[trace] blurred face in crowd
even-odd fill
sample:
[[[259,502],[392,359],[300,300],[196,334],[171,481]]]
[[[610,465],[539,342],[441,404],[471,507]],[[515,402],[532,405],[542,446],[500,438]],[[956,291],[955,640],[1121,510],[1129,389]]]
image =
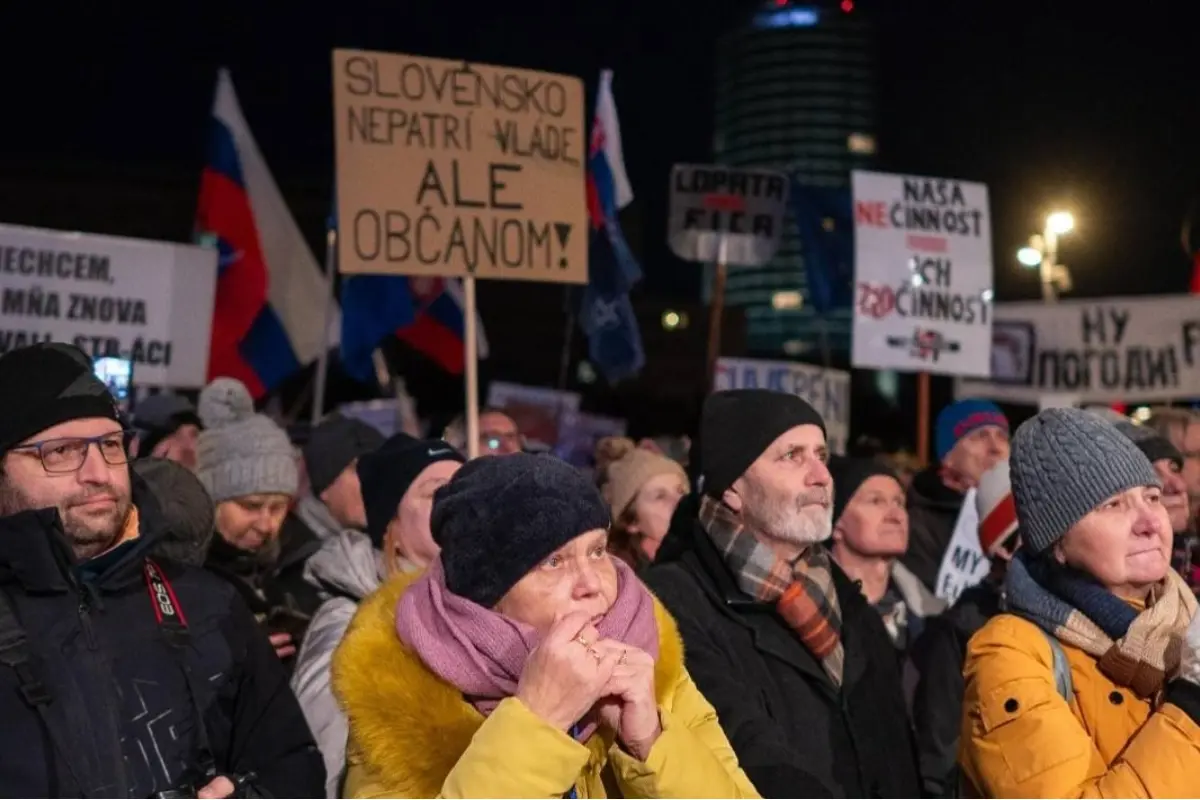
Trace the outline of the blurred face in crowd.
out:
[[[837,549],[845,549],[860,557],[894,559],[904,554],[908,546],[909,531],[904,489],[896,479],[885,475],[874,475],[862,483],[855,491],[837,522],[833,534],[835,557]]]
[[[274,493],[248,495],[219,503],[216,508],[216,531],[227,543],[240,550],[256,553],[266,550],[276,544],[292,500],[290,495]]]
[[[77,558],[86,559],[99,555],[118,543],[132,507],[131,484],[125,448],[125,435],[119,422],[102,418],[88,418],[65,422],[47,429],[15,446],[3,458],[0,479],[0,515],[6,516],[22,511],[49,508],[57,509],[66,535]]]
[[[1162,503],[1168,514],[1173,532],[1181,533],[1187,530],[1189,522],[1189,501],[1186,483],[1180,467],[1171,459],[1166,458],[1153,461],[1153,467],[1163,484],[1162,493]]]
[[[195,424],[184,424],[173,433],[159,441],[152,450],[149,456],[167,459],[181,464],[191,470],[195,470],[197,461],[196,448],[200,430]]]
[[[1150,587],[1164,578],[1169,567],[1173,537],[1167,510],[1163,505],[1162,492],[1158,487],[1134,487],[1111,497],[1076,523],[1055,546],[1054,556],[1058,562],[1087,573],[1119,597],[1144,599]]]
[[[831,502],[832,480],[826,465],[828,452],[823,431],[815,425],[800,425],[779,436],[724,494],[723,501],[738,514],[749,530],[764,538],[785,557],[794,557],[812,544],[829,538],[831,531]]]
[[[319,499],[326,505],[333,517],[341,527],[358,530],[363,530],[366,526],[366,515],[359,478],[356,470],[357,460],[355,458],[320,495]]]
[[[438,554],[440,549],[433,539],[430,528],[430,520],[434,494],[442,486],[457,472],[462,465],[455,461],[438,461],[426,467],[411,484],[400,501],[396,513],[385,531],[385,540],[395,553],[407,559],[418,567],[425,568]]]
[[[530,571],[497,603],[495,610],[508,617],[531,626],[544,635],[556,621],[569,614],[579,611],[589,613],[592,626],[596,626],[611,607],[617,595],[618,579],[615,566],[607,548],[608,534],[603,528],[582,534],[557,550]]]
[[[1000,461],[1009,459],[1009,437],[1006,430],[993,426],[986,426],[972,431],[961,438],[946,456],[942,465],[965,488],[975,487],[983,473]]]
[[[1182,474],[1193,509],[1200,511],[1200,422],[1193,422],[1184,429],[1179,441],[1173,441],[1184,455]]]
[[[501,412],[487,412],[479,416],[479,452],[480,456],[497,455],[508,455],[521,452],[522,444],[519,430],[514,420]]]
[[[625,530],[634,537],[636,545],[647,559],[653,561],[661,544],[667,533],[676,507],[687,491],[686,483],[678,474],[667,473],[654,476],[643,484],[629,507],[630,520],[625,526]]]

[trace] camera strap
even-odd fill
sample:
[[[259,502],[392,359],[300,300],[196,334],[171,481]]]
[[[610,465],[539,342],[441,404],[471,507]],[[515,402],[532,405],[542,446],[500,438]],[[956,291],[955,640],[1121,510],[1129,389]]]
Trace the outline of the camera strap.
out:
[[[198,752],[198,763],[202,776],[215,772],[216,765],[209,739],[202,700],[204,696],[200,690],[197,679],[188,662],[187,652],[191,639],[185,616],[172,587],[161,568],[151,558],[146,558],[142,567],[157,622],[166,642],[173,649],[184,676],[195,717],[196,744]]]

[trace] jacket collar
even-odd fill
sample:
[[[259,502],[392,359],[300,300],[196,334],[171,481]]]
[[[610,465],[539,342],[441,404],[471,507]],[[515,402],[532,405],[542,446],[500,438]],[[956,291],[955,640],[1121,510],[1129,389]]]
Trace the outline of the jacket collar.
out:
[[[427,669],[418,657],[401,642],[395,630],[395,610],[400,597],[420,574],[403,574],[394,577],[362,603],[332,661],[333,686],[350,721],[353,737],[350,745],[383,780],[388,790],[401,796],[432,797],[439,795],[445,779],[467,748],[485,718],[462,698],[461,692]],[[655,672],[656,691],[660,705],[672,693],[683,676],[683,645],[674,621],[655,598],[654,604],[660,650]],[[596,734],[588,743],[592,762],[602,762],[611,743],[611,734]]]
[[[697,521],[694,526],[689,550],[681,557],[685,563],[691,560],[693,570],[698,574],[700,587],[710,596],[723,615],[748,629],[752,635],[755,648],[790,665],[821,686],[828,695],[837,695],[837,690],[818,660],[808,651],[771,605],[757,600],[741,591],[720,553]],[[861,639],[864,625],[863,613],[876,614],[865,601],[857,584],[850,580],[831,558],[831,571],[842,614],[842,639],[845,656],[842,688],[853,686],[865,671],[867,659]]]
[[[72,552],[56,508],[47,508],[23,512],[0,519],[0,582],[12,580],[28,591],[64,592],[72,588],[77,580],[75,576],[80,564]],[[141,576],[140,566],[146,554],[163,531],[161,510],[146,484],[137,475],[132,475],[133,499],[138,510],[140,530],[136,539],[111,551],[110,559],[94,577],[94,584],[101,589],[116,589]]]

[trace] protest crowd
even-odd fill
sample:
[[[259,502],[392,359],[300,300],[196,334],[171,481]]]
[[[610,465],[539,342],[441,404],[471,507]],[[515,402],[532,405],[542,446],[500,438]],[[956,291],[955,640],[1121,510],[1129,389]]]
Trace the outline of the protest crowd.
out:
[[[1200,795],[1200,446],[1200,413],[1165,405],[1136,420],[1110,408],[1044,407],[1017,427],[996,402],[969,393],[923,412],[930,457],[870,452],[847,442],[849,378],[816,403],[804,365],[776,369],[772,386],[705,386],[698,423],[686,436],[580,432],[568,449],[550,447],[514,407],[468,395],[464,414],[446,424],[418,414],[393,382],[386,425],[357,405],[314,402],[313,423],[300,425],[268,400],[281,378],[337,349],[319,330],[335,323],[323,297],[298,315],[283,308],[310,287],[295,272],[277,294],[279,240],[264,230],[289,215],[255,147],[224,73],[214,114],[229,146],[204,175],[200,221],[218,247],[183,249],[210,267],[211,337],[155,344],[161,364],[142,351],[87,349],[87,337],[48,336],[0,350],[0,797],[649,797],[1184,797]],[[969,267],[891,259],[901,266],[901,315],[959,308],[963,351],[990,340],[991,290],[954,285]],[[903,239],[934,250],[987,229],[971,185],[903,178],[892,219],[961,220],[947,234]],[[457,307],[459,374],[483,356],[474,336],[473,271],[463,284],[447,274],[421,300],[424,322],[354,328],[367,359],[386,336],[434,337],[433,316]],[[602,267],[568,225],[543,220],[522,235],[563,245],[562,269],[586,279]],[[581,225],[621,255],[612,185],[577,197]],[[386,305],[390,285],[343,280],[341,356],[350,352],[355,288]],[[433,159],[416,175],[422,195],[459,195],[459,163],[440,177]],[[689,178],[762,189],[762,202],[784,197],[784,179],[734,182],[716,167]],[[455,97],[487,75],[447,60],[412,74],[452,75]],[[444,230],[426,200],[411,222],[414,253]],[[385,72],[364,55],[339,50],[334,63],[363,84]],[[553,114],[566,114],[568,88],[524,74]],[[535,171],[489,164],[493,200]],[[631,319],[626,285],[605,295],[588,283],[617,319]],[[892,350],[923,359],[945,339],[915,335]],[[599,102],[592,160],[603,159],[609,103]],[[593,163],[551,172],[597,190]],[[229,311],[255,266],[262,298]],[[773,212],[762,212],[754,236],[778,229]],[[255,340],[269,326],[286,359]],[[744,368],[714,356],[711,374]]]

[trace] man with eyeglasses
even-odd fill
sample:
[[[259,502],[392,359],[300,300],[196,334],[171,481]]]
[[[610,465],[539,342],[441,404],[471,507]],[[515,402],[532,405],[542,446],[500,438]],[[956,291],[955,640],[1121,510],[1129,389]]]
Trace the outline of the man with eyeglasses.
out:
[[[202,797],[258,796],[322,797],[324,766],[279,661],[233,588],[209,573],[152,557],[154,544],[167,533],[161,508],[127,464],[128,432],[122,428],[115,401],[80,349],[47,342],[0,356],[0,753],[0,795],[27,797],[151,797],[179,791]]]

